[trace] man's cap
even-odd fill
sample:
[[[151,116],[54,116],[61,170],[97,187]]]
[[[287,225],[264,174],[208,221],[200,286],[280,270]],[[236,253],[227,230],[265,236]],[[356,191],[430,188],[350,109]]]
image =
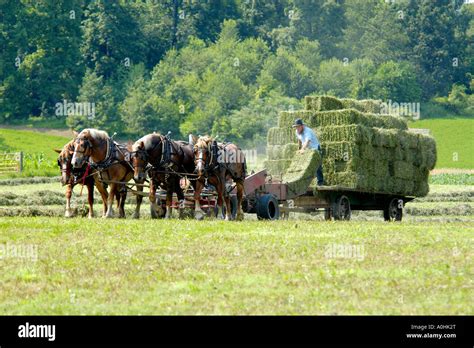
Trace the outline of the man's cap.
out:
[[[297,118],[292,126],[293,127],[301,126],[305,124],[303,123],[302,119],[298,118],[298,120]]]

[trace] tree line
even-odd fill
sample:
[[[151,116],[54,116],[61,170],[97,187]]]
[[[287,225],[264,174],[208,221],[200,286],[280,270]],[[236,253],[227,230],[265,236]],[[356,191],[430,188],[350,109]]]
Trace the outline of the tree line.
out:
[[[48,119],[61,118],[72,128],[96,127],[129,136],[141,135],[151,131],[172,132],[175,137],[185,136],[189,132],[196,134],[210,133],[245,144],[263,143],[267,128],[274,124],[279,109],[300,109],[304,95],[319,93],[362,99],[370,98],[403,102],[431,102],[457,113],[473,113],[474,72],[474,6],[459,0],[164,0],[131,1],[93,0],[1,0],[0,5],[0,38],[2,50],[0,64],[0,123],[19,122],[35,115]],[[94,115],[58,113],[58,105],[66,102],[93,103]]]

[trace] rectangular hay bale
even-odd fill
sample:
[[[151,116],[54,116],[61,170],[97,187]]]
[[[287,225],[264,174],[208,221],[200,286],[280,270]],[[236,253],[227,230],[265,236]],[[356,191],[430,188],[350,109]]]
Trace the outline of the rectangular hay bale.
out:
[[[288,197],[291,198],[305,193],[316,174],[317,169],[321,163],[321,157],[318,151],[306,149],[303,153],[296,152],[287,171],[283,176],[283,180],[286,184],[288,189]]]
[[[343,105],[340,100],[335,97],[329,96],[305,96],[304,101],[306,110],[322,111],[329,110],[338,110],[343,108]]]
[[[293,129],[289,128],[282,128],[274,127],[269,129],[267,136],[267,144],[270,145],[284,145],[290,143],[296,143],[296,136]]]

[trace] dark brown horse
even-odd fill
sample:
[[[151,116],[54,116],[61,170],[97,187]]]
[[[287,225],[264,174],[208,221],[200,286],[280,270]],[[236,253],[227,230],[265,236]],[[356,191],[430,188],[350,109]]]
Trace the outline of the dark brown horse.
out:
[[[231,179],[235,182],[237,189],[237,220],[242,220],[244,216],[242,209],[242,202],[244,190],[244,182],[246,174],[246,162],[245,157],[241,149],[233,143],[218,143],[208,136],[205,136],[193,141],[194,145],[194,158],[196,167],[195,171],[198,175],[195,192],[195,217],[200,220],[204,215],[199,202],[202,189],[204,188],[206,179],[208,183],[215,187],[218,195],[217,206],[218,204],[218,217],[222,216],[222,212],[223,200],[225,200],[226,208],[226,220],[231,220],[231,209],[229,193],[226,188],[227,181]]]
[[[150,189],[149,193],[150,205],[150,210],[152,218],[160,217],[157,211],[161,211],[161,206],[156,205],[156,189],[159,186],[166,190],[166,207],[165,218],[171,218],[171,212],[172,196],[175,191],[179,200],[180,214],[184,201],[184,194],[180,184],[180,179],[186,175],[186,173],[192,174],[194,170],[194,162],[192,146],[185,142],[181,141],[174,141],[158,133],[153,133],[145,136],[138,140],[133,144],[129,145],[129,149],[134,170],[134,176],[135,180],[142,181],[145,179],[147,171],[150,178]]]
[[[118,196],[119,217],[125,217],[125,213],[124,206],[127,193],[127,189],[124,183],[130,181],[133,176],[133,170],[131,166],[129,153],[126,148],[116,143],[110,138],[106,132],[94,129],[85,129],[79,133],[75,141],[75,148],[72,160],[72,164],[74,168],[81,168],[88,160],[95,171],[94,179],[99,181],[107,183],[110,187],[108,198],[107,212],[104,217],[109,218],[113,217],[113,203],[114,197]],[[137,206],[141,196],[137,194]]]
[[[95,181],[92,175],[92,171],[88,163],[85,163],[80,169],[73,169],[71,163],[74,151],[75,138],[65,145],[62,150],[55,149],[55,151],[59,153],[58,162],[61,172],[61,183],[66,186],[66,190],[65,194],[66,198],[66,206],[65,217],[72,217],[73,215],[70,202],[74,186],[78,184],[81,184],[86,186],[88,190],[88,198],[89,210],[88,217],[91,218],[94,216],[93,206],[94,200],[94,185],[96,186],[102,197],[104,206],[103,211],[103,215],[105,215],[107,208],[107,200],[108,194],[102,183]],[[76,131],[73,135],[77,136]]]

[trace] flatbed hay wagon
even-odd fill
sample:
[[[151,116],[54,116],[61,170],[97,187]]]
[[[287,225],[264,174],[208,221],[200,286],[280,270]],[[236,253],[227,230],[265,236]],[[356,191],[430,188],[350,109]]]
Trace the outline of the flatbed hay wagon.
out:
[[[350,220],[352,210],[382,210],[386,221],[402,221],[404,204],[414,199],[413,197],[376,192],[367,192],[340,186],[320,186],[315,189],[309,188],[304,192],[298,195],[289,192],[286,183],[279,181],[273,181],[265,168],[247,177],[244,184],[245,190],[244,208],[245,213],[255,213],[259,219],[277,220],[283,217],[287,217],[289,212],[315,213],[313,212],[324,211],[326,220]]]

